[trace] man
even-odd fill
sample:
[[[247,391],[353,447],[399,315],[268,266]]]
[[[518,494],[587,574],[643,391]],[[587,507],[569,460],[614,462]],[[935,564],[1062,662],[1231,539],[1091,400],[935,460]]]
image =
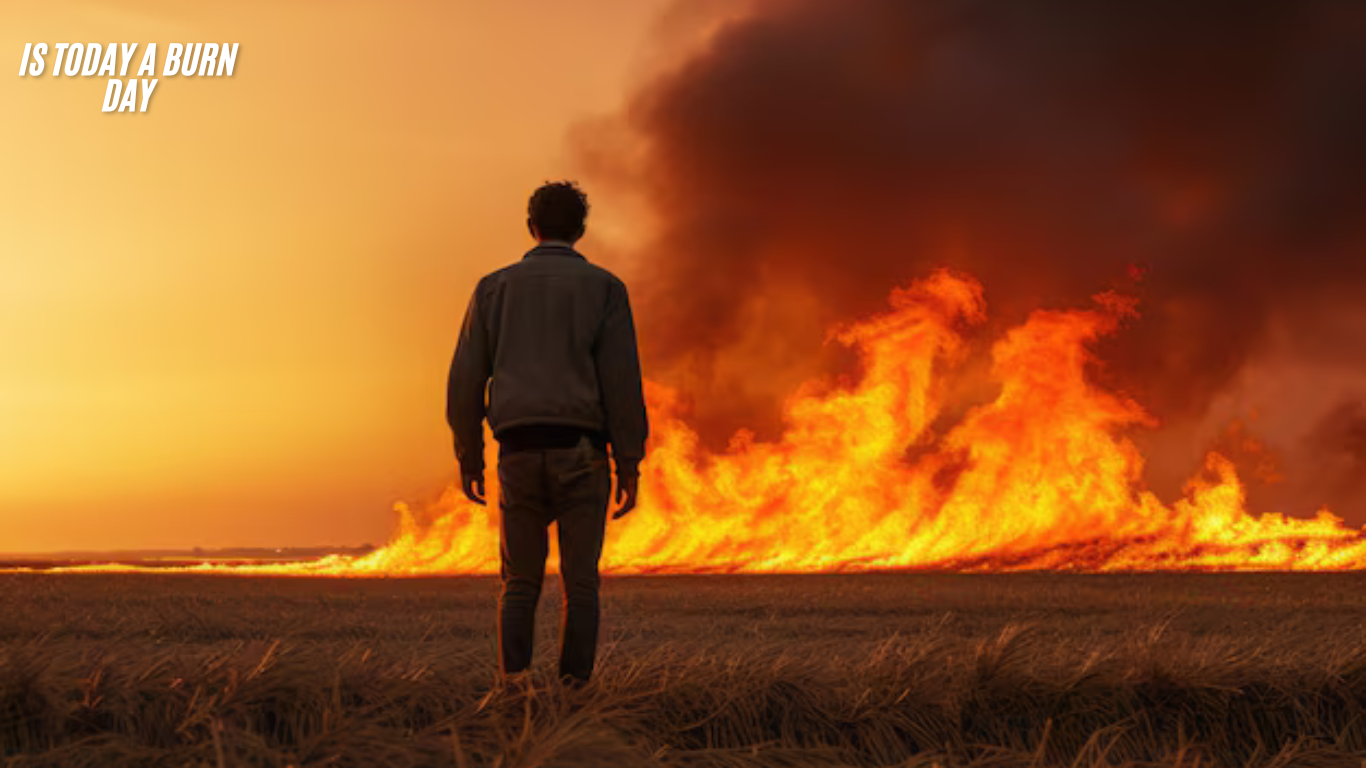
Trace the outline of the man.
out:
[[[611,487],[606,449],[610,446],[617,482],[618,519],[636,508],[638,473],[648,429],[633,319],[625,285],[608,271],[589,263],[572,246],[585,232],[587,197],[571,182],[543,184],[529,199],[527,226],[537,244],[518,261],[481,279],[469,303],[450,372],[447,410],[466,496],[484,505],[483,421],[486,416],[500,448],[498,462],[502,587],[499,618],[499,668],[504,677],[526,670],[532,659],[535,612],[543,581],[550,523],[557,523],[564,600],[559,673],[570,682],[585,683],[593,671],[599,620],[599,564]]]

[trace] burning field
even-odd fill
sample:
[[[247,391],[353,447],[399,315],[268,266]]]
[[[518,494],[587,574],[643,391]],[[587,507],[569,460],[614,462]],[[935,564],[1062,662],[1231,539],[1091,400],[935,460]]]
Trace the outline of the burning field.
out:
[[[764,443],[741,431],[719,455],[700,449],[697,434],[675,414],[676,394],[662,386],[650,388],[656,433],[642,479],[644,504],[639,512],[611,525],[603,563],[617,573],[796,572],[916,568],[990,570],[1345,569],[1366,567],[1366,537],[1323,510],[1312,520],[1246,512],[1242,487],[1230,459],[1212,451],[1182,497],[1168,504],[1142,486],[1143,457],[1124,431],[1151,423],[1151,417],[1133,400],[1101,390],[1087,380],[1090,346],[1135,313],[1133,300],[1113,292],[1096,296],[1092,309],[1036,312],[993,345],[989,377],[997,393],[940,435],[934,431],[964,345],[955,328],[985,319],[981,288],[973,279],[940,272],[892,295],[891,311],[835,330],[832,338],[857,350],[862,374],[846,385],[808,384],[787,402],[782,437]],[[389,545],[361,559],[331,559],[298,568],[314,573],[493,573],[497,567],[497,514],[468,503],[453,486],[421,517],[400,506],[401,530]]]

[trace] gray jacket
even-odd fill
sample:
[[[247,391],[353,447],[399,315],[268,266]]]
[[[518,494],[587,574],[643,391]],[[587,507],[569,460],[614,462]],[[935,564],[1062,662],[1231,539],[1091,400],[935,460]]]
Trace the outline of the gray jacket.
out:
[[[453,431],[457,457],[464,473],[483,472],[483,420],[486,416],[495,437],[506,428],[534,425],[563,425],[601,432],[609,441],[619,476],[634,476],[643,457],[648,428],[633,318],[625,285],[610,272],[588,262],[570,246],[541,244],[526,253],[520,261],[486,276],[477,285],[467,309],[448,379],[447,419]]]

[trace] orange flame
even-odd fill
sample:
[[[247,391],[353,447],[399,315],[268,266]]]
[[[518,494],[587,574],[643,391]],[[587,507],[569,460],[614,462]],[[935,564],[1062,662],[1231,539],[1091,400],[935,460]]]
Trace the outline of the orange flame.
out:
[[[719,456],[701,450],[697,436],[680,418],[677,395],[663,386],[646,386],[655,430],[641,480],[642,507],[621,521],[610,522],[602,566],[613,573],[806,572],[909,568],[980,570],[1347,569],[1366,567],[1366,537],[1324,510],[1311,520],[1248,514],[1233,464],[1215,452],[1208,455],[1203,475],[1189,482],[1185,496],[1169,506],[1141,486],[1143,458],[1123,432],[1153,421],[1136,402],[1098,389],[1087,380],[1088,345],[1134,312],[1133,300],[1112,294],[1097,295],[1095,309],[1036,312],[994,345],[992,375],[1001,388],[995,400],[975,408],[942,438],[930,433],[943,404],[948,371],[962,358],[960,327],[985,317],[981,288],[974,280],[941,272],[891,295],[891,311],[835,331],[832,338],[859,351],[864,373],[850,389],[807,384],[785,405],[785,432],[777,442],[758,442],[742,431]],[[204,566],[206,570],[309,575],[373,575],[498,572],[497,509],[474,506],[452,485],[421,518],[399,503],[399,529],[387,546],[361,558],[332,557],[314,562],[244,567]]]

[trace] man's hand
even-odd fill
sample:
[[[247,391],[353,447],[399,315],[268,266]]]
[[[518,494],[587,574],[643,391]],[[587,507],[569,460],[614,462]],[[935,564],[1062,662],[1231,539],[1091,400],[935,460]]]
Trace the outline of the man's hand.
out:
[[[485,492],[485,485],[484,478],[482,473],[462,473],[462,484],[463,490],[468,499],[479,505],[486,505]]]
[[[619,506],[613,515],[613,519],[619,519],[630,513],[637,506],[638,488],[638,475],[624,478],[617,477],[616,500]]]

